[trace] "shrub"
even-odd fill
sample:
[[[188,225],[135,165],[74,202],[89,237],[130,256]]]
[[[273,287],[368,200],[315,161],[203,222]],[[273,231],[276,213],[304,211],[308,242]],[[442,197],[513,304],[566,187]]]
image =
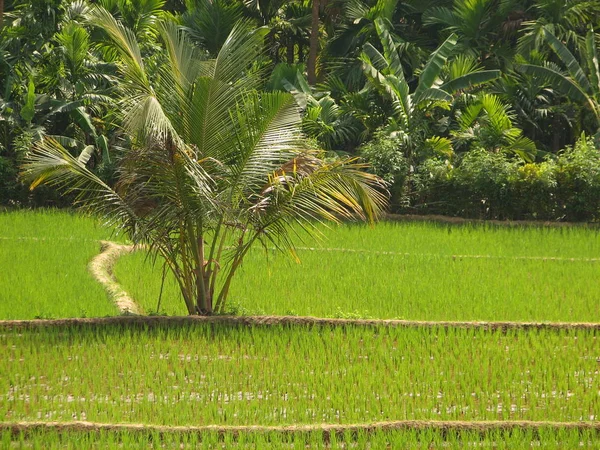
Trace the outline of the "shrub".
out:
[[[409,169],[408,164],[402,152],[402,143],[400,139],[388,136],[380,132],[373,140],[360,147],[359,152],[363,159],[371,165],[373,172],[389,184],[389,188],[392,195],[392,199],[398,204],[402,204],[406,193],[406,189],[405,185]]]
[[[583,220],[598,219],[600,215],[600,151],[595,146],[593,140],[582,135],[574,147],[567,147],[560,154],[556,161],[557,197],[557,206],[560,213],[559,218],[564,218],[570,220]]]
[[[474,218],[495,219],[527,219],[579,221],[600,219],[600,150],[595,147],[593,140],[582,136],[574,147],[567,147],[557,156],[535,163],[526,163],[502,152],[492,152],[479,148],[466,153],[454,166],[447,161],[429,159],[417,168],[414,186],[416,190],[412,196],[413,207],[405,210],[413,212],[442,214]]]
[[[11,205],[23,200],[22,197],[22,187],[18,180],[18,171],[14,159],[9,158],[4,156],[0,156],[0,205]]]
[[[556,193],[555,193],[557,185],[556,176],[556,162],[551,159],[540,163],[529,163],[518,166],[516,171],[511,178],[511,189],[514,200],[515,207],[513,216],[525,219],[544,219],[551,220],[557,217]]]

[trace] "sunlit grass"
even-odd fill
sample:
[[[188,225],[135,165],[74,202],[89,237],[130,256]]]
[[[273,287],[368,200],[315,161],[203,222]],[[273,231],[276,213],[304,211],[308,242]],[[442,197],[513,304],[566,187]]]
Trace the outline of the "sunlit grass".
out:
[[[576,228],[503,228],[491,226],[445,226],[423,223],[382,223],[373,228],[351,225],[324,230],[325,238],[311,250],[300,248],[297,253],[302,263],[297,264],[288,256],[256,249],[248,255],[231,290],[230,312],[250,314],[288,314],[333,317],[360,317],[434,320],[598,321],[598,303],[600,284],[592,282],[600,276],[600,262],[586,259],[600,257],[600,242],[596,229]],[[157,311],[162,275],[160,266],[152,267],[143,253],[123,257],[115,266],[115,272],[127,291],[149,311]],[[176,282],[168,275],[158,311],[174,316],[186,313]],[[538,257],[565,259],[534,259]],[[468,255],[491,257],[473,258]],[[362,251],[349,252],[343,249]]]
[[[287,256],[257,248],[249,254],[232,287],[229,312],[245,314],[288,314],[339,317],[358,317],[439,320],[598,321],[598,308],[600,265],[600,241],[597,228],[579,227],[557,228],[540,227],[512,228],[484,225],[443,225],[428,223],[381,223],[373,227],[353,224],[319,228],[324,232],[322,241],[299,242],[300,265]],[[4,268],[0,283],[0,317],[6,319],[45,317],[105,316],[118,313],[102,289],[89,275],[86,264],[99,252],[99,239],[123,240],[95,219],[78,214],[56,211],[19,211],[0,214],[0,267]],[[152,267],[143,253],[121,257],[115,268],[116,277],[145,311],[163,314],[187,314],[177,286],[171,276],[167,277],[160,305],[161,267]],[[560,259],[521,259],[530,257]]]
[[[38,317],[51,318],[116,315],[118,312],[102,288],[90,275],[87,268],[89,261],[99,253],[99,240],[109,238],[118,239],[96,219],[77,214],[59,211],[46,210],[42,211],[18,211],[0,214],[0,319],[30,319]]]
[[[5,362],[0,369],[0,415],[6,421],[35,420],[53,421],[80,420],[171,425],[244,424],[282,425],[287,424],[345,423],[413,419],[455,420],[521,420],[594,421],[600,413],[598,358],[599,347],[595,331],[528,331],[488,332],[479,330],[277,326],[214,325],[78,327],[1,332],[0,350]]]

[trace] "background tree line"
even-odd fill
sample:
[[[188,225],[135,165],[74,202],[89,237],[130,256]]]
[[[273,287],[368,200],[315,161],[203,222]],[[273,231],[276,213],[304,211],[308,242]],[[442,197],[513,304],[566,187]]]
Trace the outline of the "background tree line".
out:
[[[389,182],[394,210],[491,218],[533,218],[567,220],[595,220],[600,213],[600,172],[598,132],[600,125],[600,72],[597,52],[600,5],[597,1],[569,0],[376,0],[100,0],[96,1],[6,0],[0,3],[0,203],[10,205],[67,205],[71,200],[47,188],[31,192],[17,178],[22,156],[44,136],[51,136],[108,184],[116,180],[115,169],[131,145],[119,112],[122,87],[117,76],[121,63],[107,33],[90,15],[94,5],[100,5],[134,34],[151,81],[160,80],[166,59],[165,43],[159,38],[158,22],[167,21],[176,25],[206,58],[216,57],[237,22],[265,29],[262,55],[254,61],[252,70],[265,74],[262,90],[291,92],[302,113],[302,130],[333,159],[357,154],[372,165],[372,169]]]

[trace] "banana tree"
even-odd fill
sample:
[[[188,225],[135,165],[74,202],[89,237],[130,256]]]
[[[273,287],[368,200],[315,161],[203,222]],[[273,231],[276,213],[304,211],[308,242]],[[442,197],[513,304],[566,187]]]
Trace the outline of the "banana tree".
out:
[[[32,187],[45,182],[76,193],[81,204],[121,226],[134,243],[145,243],[155,257],[160,255],[178,283],[189,314],[211,314],[224,311],[233,278],[251,248],[259,244],[293,252],[295,233],[314,231],[315,221],[357,216],[373,221],[386,203],[379,179],[363,171],[363,165],[352,159],[324,160],[320,152],[309,147],[301,134],[301,119],[292,95],[283,92],[265,93],[257,90],[261,83],[260,72],[249,70],[261,54],[266,29],[252,30],[249,24],[242,22],[234,27],[215,59],[204,60],[175,23],[158,21],[157,30],[164,47],[165,60],[157,75],[145,66],[136,36],[105,10],[96,7],[91,20],[108,34],[119,56],[120,69],[119,88],[123,127],[133,144],[120,163],[120,177],[114,189],[103,182],[54,140],[48,138],[33,148],[24,167],[24,175],[33,179]]]
[[[550,62],[544,65],[522,64],[519,69],[524,72],[539,77],[551,83],[555,90],[566,96],[572,101],[587,106],[594,119],[596,130],[600,129],[600,67],[598,62],[597,37],[592,28],[586,35],[584,50],[580,56],[581,64],[564,43],[548,30],[544,28],[543,33],[545,41],[558,58],[564,67],[564,69]]]
[[[398,44],[402,46],[401,58],[407,67],[418,67],[426,57],[426,53],[420,46],[423,42],[423,36],[415,36],[413,25],[408,11],[414,12],[414,7],[397,0],[379,0],[375,1],[349,0],[338,2],[339,8],[337,12],[335,32],[331,32],[332,38],[327,42],[326,53],[328,57],[329,72],[338,76],[351,91],[359,90],[364,81],[362,66],[361,62],[358,58],[365,44],[378,38],[376,22],[384,22]]]
[[[457,36],[453,33],[433,52],[419,74],[417,85],[413,92],[405,77],[397,46],[383,21],[378,19],[375,23],[383,50],[383,55],[370,43],[364,45],[361,57],[364,72],[370,83],[379,89],[383,96],[391,101],[393,110],[392,125],[404,139],[410,157],[411,150],[433,138],[433,136],[423,136],[423,114],[429,114],[437,107],[448,108],[454,99],[453,94],[493,80],[500,76],[500,70],[484,70],[474,64],[456,64],[444,73],[447,61],[457,45]],[[440,138],[434,138],[439,144]]]

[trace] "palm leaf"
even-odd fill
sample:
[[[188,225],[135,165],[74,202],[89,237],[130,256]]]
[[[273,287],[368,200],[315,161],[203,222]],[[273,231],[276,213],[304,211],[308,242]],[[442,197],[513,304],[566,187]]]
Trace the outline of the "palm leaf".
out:
[[[552,49],[566,67],[568,72],[573,80],[580,86],[581,90],[589,94],[591,91],[591,86],[583,70],[573,55],[569,50],[556,36],[546,29],[544,29],[544,37]]]
[[[133,211],[117,193],[93,173],[85,167],[85,163],[74,157],[61,145],[53,139],[45,138],[37,144],[27,156],[22,172],[24,179],[31,180],[31,190],[42,183],[61,188],[67,192],[73,192],[77,194],[77,201],[94,212],[106,218],[112,223],[120,223],[135,240],[144,229],[138,226],[138,219]]]
[[[554,89],[575,101],[589,104],[591,100],[587,92],[575,81],[571,78],[566,76],[554,68],[527,64],[523,64],[518,67],[523,72],[535,76],[547,81],[550,85],[554,86]]]
[[[148,80],[145,72],[145,68],[141,52],[134,33],[119,22],[103,7],[97,6],[90,12],[88,21],[91,25],[99,27],[106,32],[110,39],[113,46],[118,52],[125,65],[121,68],[124,74],[129,81],[135,84],[137,88],[148,89]]]
[[[223,160],[229,168],[230,176],[226,181],[237,193],[242,200],[256,190],[262,190],[269,174],[303,150],[304,146],[300,138],[301,134],[300,128],[301,118],[292,96],[286,93],[279,92],[259,95],[255,94],[249,95],[237,110],[236,125],[237,145],[232,145],[230,154],[223,154]]]
[[[469,73],[458,77],[447,82],[440,86],[440,89],[452,94],[458,91],[466,90],[478,85],[484,84],[497,79],[501,76],[501,72],[498,70],[483,70],[477,72]]]
[[[460,26],[460,21],[455,15],[452,10],[446,7],[433,7],[423,12],[423,23],[426,25],[433,25],[438,24],[445,25],[451,27],[456,27],[456,28]]]

